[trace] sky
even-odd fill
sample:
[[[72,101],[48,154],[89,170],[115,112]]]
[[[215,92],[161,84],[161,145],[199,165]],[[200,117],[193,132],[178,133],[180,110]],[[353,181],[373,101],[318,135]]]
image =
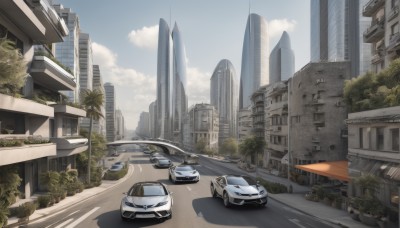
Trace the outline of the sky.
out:
[[[116,107],[122,111],[127,129],[134,130],[138,124],[140,113],[149,111],[149,106],[156,98],[157,62],[158,26],[161,17],[169,23],[170,30],[176,22],[181,33],[186,52],[188,103],[189,107],[197,103],[210,103],[210,79],[213,72],[220,60],[227,59],[231,61],[235,69],[238,82],[240,77],[242,49],[245,29],[249,12],[258,14],[266,19],[268,24],[269,46],[270,51],[274,48],[283,31],[287,31],[291,39],[291,44],[295,57],[295,71],[299,70],[310,61],[310,0],[157,0],[53,0],[54,3],[62,4],[65,8],[69,8],[78,15],[81,31],[89,34],[92,42],[93,58],[93,64],[99,65],[103,82],[110,82],[114,84],[116,93]]]

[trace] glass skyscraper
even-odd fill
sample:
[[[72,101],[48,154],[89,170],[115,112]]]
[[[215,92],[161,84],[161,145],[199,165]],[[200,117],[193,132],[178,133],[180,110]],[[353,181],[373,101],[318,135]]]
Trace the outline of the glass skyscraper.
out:
[[[268,29],[266,20],[258,14],[250,14],[248,17],[243,44],[242,59],[240,82],[239,101],[239,109],[248,108],[251,104],[251,96],[260,86],[268,84],[269,74],[269,48]]]
[[[290,37],[286,31],[284,31],[279,41],[272,51],[269,58],[269,83],[272,84],[281,81],[289,80],[288,79],[294,75],[295,60],[294,53],[291,47]]]

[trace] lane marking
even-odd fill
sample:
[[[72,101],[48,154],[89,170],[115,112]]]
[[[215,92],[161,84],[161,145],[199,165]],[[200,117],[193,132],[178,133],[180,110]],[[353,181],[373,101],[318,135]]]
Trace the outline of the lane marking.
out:
[[[188,186],[185,187],[189,190],[187,191],[191,191],[191,188]]]
[[[72,215],[80,211],[81,210],[76,210],[78,211],[73,212],[66,216],[67,217]]]
[[[85,214],[75,221],[66,227],[64,228],[73,228],[84,220],[92,214],[101,207],[96,207],[94,208],[90,211]]]
[[[142,171],[142,167],[139,163],[139,167],[141,173]]]
[[[293,223],[302,228],[308,228],[300,224],[300,221],[297,219],[289,219],[289,221]]]
[[[74,220],[72,219],[74,218],[71,218],[67,220],[55,227],[56,228],[60,228],[69,223]]]
[[[46,220],[49,218],[53,217],[61,213],[62,213],[68,209],[64,209],[64,210],[59,211],[55,213],[44,217],[40,219],[34,221],[29,224],[33,224],[45,221]]]

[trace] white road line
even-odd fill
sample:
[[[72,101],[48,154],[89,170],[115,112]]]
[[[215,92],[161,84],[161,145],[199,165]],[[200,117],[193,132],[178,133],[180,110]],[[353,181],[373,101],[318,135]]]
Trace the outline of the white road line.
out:
[[[92,214],[101,207],[96,207],[94,208],[90,211],[85,214],[75,221],[66,227],[64,228],[73,228],[84,220]]]
[[[73,212],[66,216],[67,217],[68,217],[80,211],[81,210],[76,210],[78,211]]]
[[[299,220],[297,219],[289,219],[289,221],[290,221],[298,226],[302,228],[307,228],[305,226],[301,225]]]
[[[139,165],[140,172],[142,172],[142,168],[140,164]]]
[[[60,228],[69,223],[74,220],[72,219],[74,218],[71,218],[67,220],[55,227],[56,228]]]
[[[191,191],[191,188],[188,186],[185,187],[189,190],[187,191]]]
[[[132,164],[133,171],[134,173],[134,164]]]
[[[36,220],[29,224],[33,224],[41,222],[46,220],[51,217],[53,217],[67,210],[68,209],[64,209],[64,210],[59,211],[55,213],[40,219]]]

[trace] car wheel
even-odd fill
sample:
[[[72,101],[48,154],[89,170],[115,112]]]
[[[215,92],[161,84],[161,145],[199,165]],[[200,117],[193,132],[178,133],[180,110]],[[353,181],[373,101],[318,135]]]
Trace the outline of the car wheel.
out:
[[[172,217],[172,212],[171,210],[169,217],[168,215],[167,219],[171,219]]]
[[[231,203],[229,201],[229,196],[227,192],[224,192],[223,197],[224,206],[226,207],[230,207]]]
[[[130,220],[129,219],[124,217],[121,215],[121,217],[122,221],[126,222]]]
[[[172,183],[172,178],[170,173],[169,175],[169,179]]]
[[[213,198],[216,198],[217,196],[216,190],[214,188],[213,184],[211,184],[210,187],[211,194]]]

